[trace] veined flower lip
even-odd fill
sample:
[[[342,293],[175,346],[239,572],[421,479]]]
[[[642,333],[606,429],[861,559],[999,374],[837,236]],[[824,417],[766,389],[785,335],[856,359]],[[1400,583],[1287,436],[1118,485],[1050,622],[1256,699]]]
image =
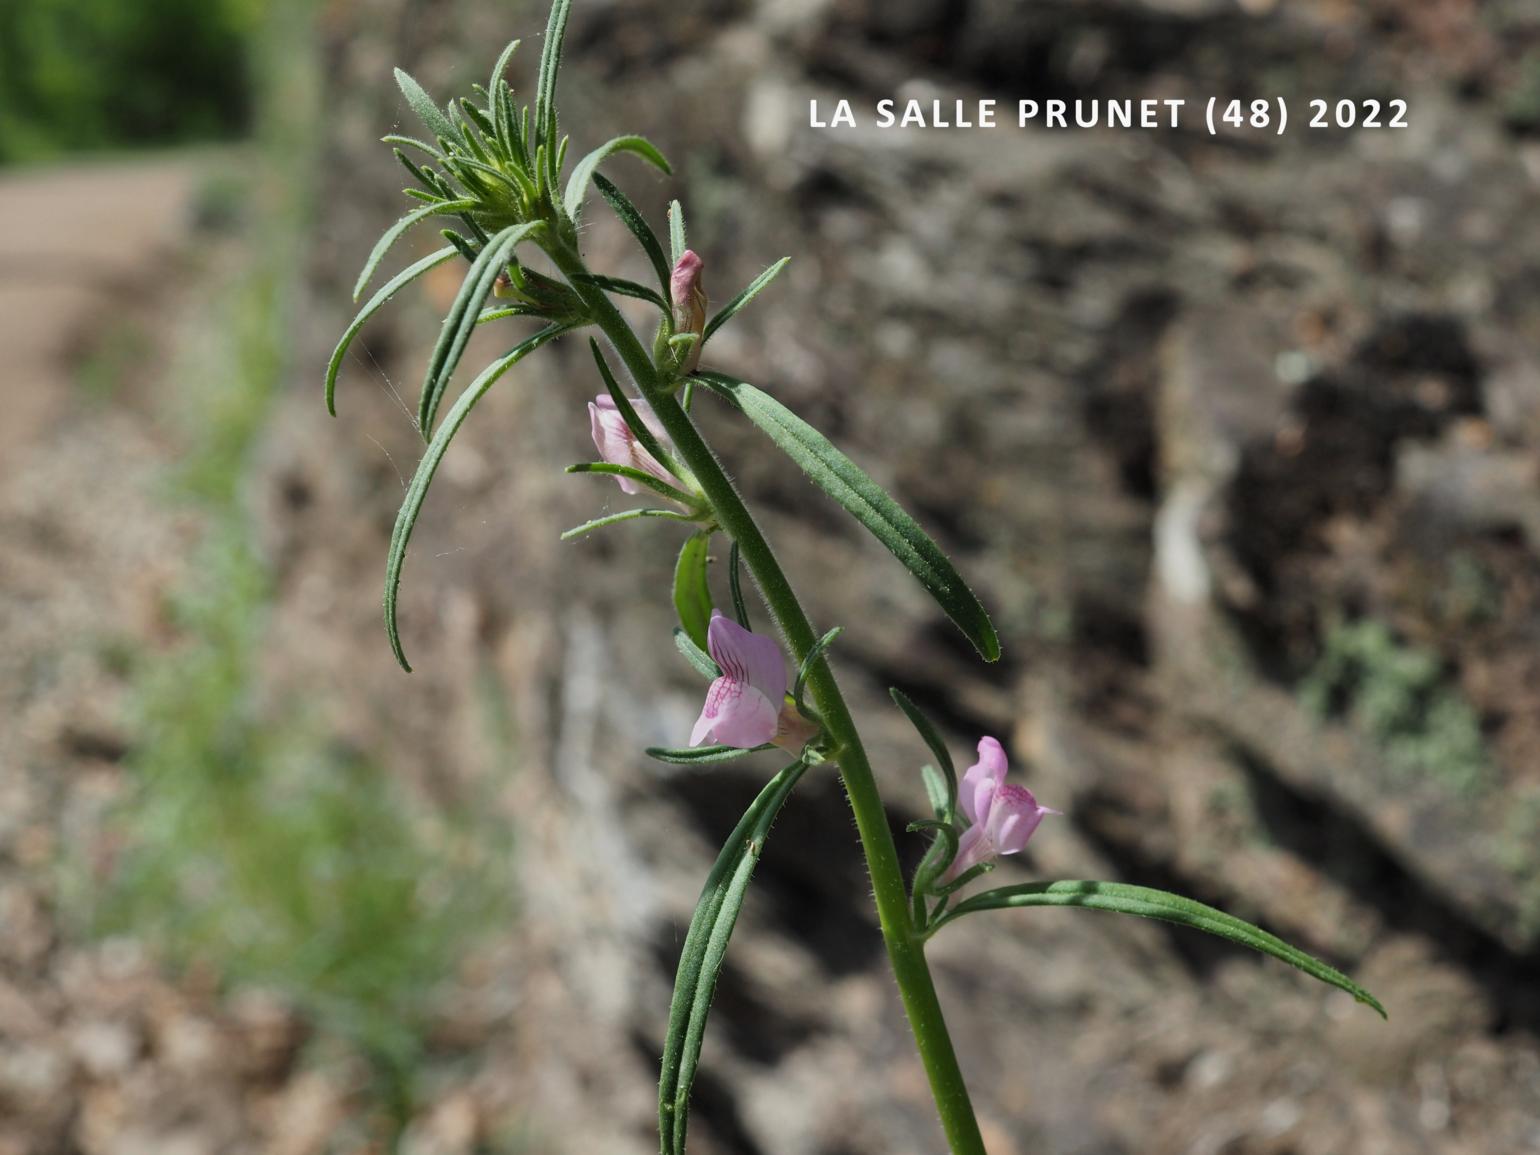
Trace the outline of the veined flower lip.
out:
[[[739,748],[750,748],[771,742],[777,737],[788,680],[785,656],[776,639],[753,633],[714,609],[708,627],[707,650],[721,672],[709,687],[703,708],[692,730],[690,746],[698,746],[708,741]]]

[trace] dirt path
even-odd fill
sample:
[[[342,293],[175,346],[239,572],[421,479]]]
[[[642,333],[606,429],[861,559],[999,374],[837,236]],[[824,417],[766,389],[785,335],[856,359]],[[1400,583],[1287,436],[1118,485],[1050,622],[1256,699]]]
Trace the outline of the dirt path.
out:
[[[162,269],[187,278],[190,206],[207,162],[181,157],[48,170],[0,178],[0,371],[6,416],[0,423],[0,1086],[0,1153],[38,1155],[51,1151],[126,1152],[183,1150],[145,1122],[183,1102],[166,1063],[139,1065],[150,1044],[144,1022],[173,1030],[213,1030],[136,948],[104,946],[73,931],[57,910],[60,880],[106,861],[101,816],[123,785],[119,763],[130,746],[124,718],[132,663],[151,655],[191,527],[164,499],[173,446],[159,427],[165,371],[192,290],[163,282]],[[81,367],[101,355],[103,337],[128,325],[136,336],[128,353],[102,365],[99,393],[81,386]],[[122,1081],[133,1077],[139,1086],[125,1100]],[[137,1009],[162,1008],[147,1021]]]
[[[0,381],[7,413],[0,442],[0,475],[15,467],[24,451],[54,417],[71,390],[74,366],[92,325],[110,324],[114,300],[152,288],[168,254],[187,231],[195,190],[209,167],[209,157],[197,155],[39,169],[0,175],[0,349],[4,350]]]

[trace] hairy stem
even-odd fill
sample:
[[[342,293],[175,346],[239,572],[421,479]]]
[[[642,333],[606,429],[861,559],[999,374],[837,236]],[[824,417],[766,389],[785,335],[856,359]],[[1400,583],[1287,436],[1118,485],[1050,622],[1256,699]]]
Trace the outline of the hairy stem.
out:
[[[831,739],[868,866],[882,935],[944,1131],[954,1155],[986,1155],[973,1111],[923,950],[923,937],[911,920],[903,874],[872,768],[852,717],[826,657],[814,660],[806,684]],[[542,240],[546,251],[585,303],[598,327],[604,332],[673,441],[680,460],[695,475],[724,532],[735,541],[797,663],[802,663],[819,639],[773,551],[722,466],[654,366],[648,352],[606,294],[584,278],[588,272],[574,244],[563,237]]]

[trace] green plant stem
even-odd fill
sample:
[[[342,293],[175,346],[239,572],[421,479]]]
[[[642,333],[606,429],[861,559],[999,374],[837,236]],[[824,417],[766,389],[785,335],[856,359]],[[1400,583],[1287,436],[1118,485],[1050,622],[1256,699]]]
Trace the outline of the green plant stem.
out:
[[[815,659],[806,682],[830,737],[868,865],[882,935],[944,1131],[954,1155],[986,1155],[970,1101],[923,950],[923,937],[911,920],[902,869],[872,768],[852,717],[825,656]],[[681,462],[695,475],[724,532],[736,543],[795,659],[800,665],[819,639],[769,544],[716,457],[653,364],[645,348],[606,294],[584,278],[589,274],[575,245],[553,228],[541,244],[587,306],[595,323],[606,335],[672,440]]]

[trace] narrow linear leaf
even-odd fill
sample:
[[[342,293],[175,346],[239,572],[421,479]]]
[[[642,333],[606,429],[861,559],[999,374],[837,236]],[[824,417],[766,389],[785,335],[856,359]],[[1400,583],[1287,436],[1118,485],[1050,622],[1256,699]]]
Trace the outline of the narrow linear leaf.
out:
[[[534,119],[539,144],[545,147],[542,165],[545,187],[554,190],[557,173],[556,156],[557,117],[555,103],[555,94],[561,59],[563,43],[572,0],[555,0],[552,6],[544,40],[538,75]]]
[[[598,287],[603,290],[647,301],[665,312],[669,309],[661,296],[655,291],[634,281],[597,274],[581,274],[573,279]]]
[[[478,107],[467,98],[461,98],[456,105],[462,115],[480,134],[480,147],[477,151],[491,155],[490,150],[496,147],[498,136],[496,127],[486,111]],[[466,132],[467,141],[472,140],[473,133]]]
[[[648,747],[645,751],[650,758],[670,764],[683,765],[710,764],[733,760],[774,747],[768,744],[751,748],[740,748],[721,745],[683,748]]]
[[[735,616],[740,626],[747,630],[751,628],[746,601],[743,595],[741,580],[740,549],[737,541],[733,540],[730,545],[728,567],[730,591]]]
[[[425,439],[431,435],[436,413],[450,379],[476,326],[483,304],[517,244],[544,227],[542,222],[526,222],[507,227],[485,244],[467,273],[455,300],[445,318],[425,375],[418,413],[419,427]]]
[[[828,648],[843,631],[843,626],[836,626],[826,633],[811,647],[801,663],[793,685],[792,697],[798,708],[804,714],[808,713],[803,698],[806,681],[812,670]]]
[[[748,383],[723,374],[703,371],[694,376],[743,412],[806,472],[812,481],[847,510],[894,554],[936,601],[987,661],[997,660],[1001,652],[998,637],[987,612],[942,551],[898,503],[820,433],[765,392]]]
[[[694,504],[696,499],[679,489],[637,468],[605,462],[575,464],[567,467],[565,472],[569,474],[593,473],[622,477],[651,489],[656,493],[687,506]]]
[[[477,256],[476,246],[468,239],[451,229],[446,228],[441,230],[441,234],[462,257],[470,264],[474,264]]]
[[[356,283],[353,295],[355,301],[360,297],[383,257],[400,237],[415,224],[435,215],[454,215],[475,207],[476,202],[469,200],[437,201],[407,214],[388,229],[376,243]]]
[[[1387,1018],[1385,1009],[1367,990],[1327,964],[1258,927],[1212,907],[1165,891],[1121,883],[1086,881],[1056,881],[1005,887],[973,896],[956,906],[943,922],[978,911],[1031,906],[1070,906],[1128,914],[1178,924],[1209,933],[1278,959],[1331,986],[1339,988]]]
[[[942,773],[932,763],[926,763],[921,766],[922,780],[933,812],[943,820],[953,806],[948,783]]]
[[[522,42],[518,39],[513,39],[504,49],[494,64],[490,75],[487,91],[489,98],[496,94],[499,84],[503,81],[508,67],[516,51]]]
[[[671,248],[671,266],[676,265],[686,250],[686,233],[682,206],[678,200],[672,200],[668,212],[668,218]]]
[[[436,147],[425,142],[418,138],[393,133],[380,138],[383,143],[400,146],[409,146],[419,149],[436,161],[441,161],[445,158],[443,152]]]
[[[529,337],[483,370],[458,398],[430,442],[409,485],[395,523],[387,563],[384,600],[385,625],[392,650],[403,669],[410,671],[411,667],[405,657],[398,631],[397,600],[402,569],[409,540],[434,475],[452,439],[474,406],[493,384],[517,362],[546,343],[568,331],[570,326],[553,324]]]
[[[446,141],[461,142],[460,134],[449,119],[420,85],[404,70],[397,68],[394,73],[398,86],[412,109],[433,135]]]
[[[949,821],[929,820],[911,823],[907,828],[910,833],[926,831],[932,834],[932,840],[914,874],[911,891],[911,908],[915,925],[923,934],[936,916],[928,912],[927,896],[934,890],[934,882],[955,860],[959,847],[959,838],[953,825]],[[928,765],[924,768],[932,773],[926,779],[927,790],[933,790],[931,776],[936,776],[934,769]],[[931,792],[933,805],[937,800],[934,791]],[[934,785],[944,787],[939,781]]]
[[[325,396],[328,412],[335,417],[335,384],[345,355],[353,340],[370,318],[402,288],[430,269],[456,256],[456,248],[452,245],[437,251],[407,267],[385,284],[364,306],[345,331],[330,359],[325,380]]]
[[[513,126],[509,114],[508,90],[504,80],[507,69],[515,52],[521,43],[516,38],[506,46],[494,64],[486,91],[498,142],[502,149],[510,154],[513,150],[512,141]]]
[[[895,687],[890,687],[890,696],[914,727],[934,756],[945,785],[946,806],[944,811],[938,807],[937,815],[948,821],[955,817],[958,788],[958,781],[954,764],[944,740],[934,725],[913,702],[907,695]],[[930,780],[927,776],[927,789],[930,790]]]
[[[663,1155],[684,1155],[690,1091],[697,1067],[711,1002],[731,934],[766,838],[780,809],[807,768],[800,759],[779,772],[764,788],[729,836],[706,881],[688,931],[677,970],[659,1086],[659,1124]]]
[[[681,627],[674,627],[673,636],[677,649],[697,672],[708,679],[713,680],[721,676],[721,670],[705,649],[697,645]]]
[[[568,216],[576,222],[580,214],[590,181],[598,167],[605,159],[617,153],[627,152],[639,155],[666,174],[673,172],[664,155],[647,139],[639,135],[624,135],[612,139],[589,153],[575,166],[566,188],[563,205]]]
[[[670,267],[658,238],[634,204],[612,183],[600,173],[594,173],[593,183],[618,217],[638,241],[656,272],[665,300],[669,291]]]
[[[531,306],[519,305],[487,309],[478,314],[477,319],[478,325],[512,317],[521,317],[540,316],[539,311]]]
[[[711,531],[705,530],[691,535],[684,543],[677,559],[673,592],[674,602],[681,626],[692,641],[703,649],[707,644],[707,633],[713,607],[707,576]]]
[[[442,198],[443,186],[442,182],[426,171],[408,156],[400,147],[393,148],[393,154],[411,176],[421,184],[425,190],[436,197]]]
[[[702,335],[702,343],[708,341],[715,332],[767,286],[782,270],[789,262],[790,258],[786,256],[768,268],[711,318],[706,325]]]
[[[642,519],[657,518],[685,522],[694,520],[689,516],[672,510],[649,508],[629,510],[595,519],[563,532],[560,536],[560,540],[565,541],[576,539],[600,529],[625,522]]]

